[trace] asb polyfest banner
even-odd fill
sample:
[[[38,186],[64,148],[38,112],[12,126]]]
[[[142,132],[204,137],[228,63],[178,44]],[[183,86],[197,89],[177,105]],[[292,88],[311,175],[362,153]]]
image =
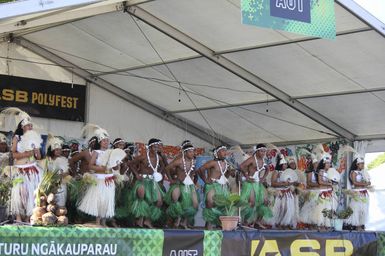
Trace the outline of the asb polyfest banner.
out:
[[[335,39],[336,33],[335,13],[333,0],[241,0],[242,23],[245,24],[286,31],[305,35],[319,37],[329,39]]]
[[[74,84],[55,82],[51,81],[4,75],[0,75],[0,108],[11,107],[17,107],[25,111],[32,116],[41,117],[83,122],[85,118],[86,92],[86,86]]]

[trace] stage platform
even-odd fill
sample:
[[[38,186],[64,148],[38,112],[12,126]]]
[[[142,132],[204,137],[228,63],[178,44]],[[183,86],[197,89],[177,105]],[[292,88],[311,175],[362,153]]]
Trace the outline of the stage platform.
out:
[[[175,256],[216,256],[223,255],[228,256],[257,255],[270,256],[268,255],[327,256],[358,255],[369,256],[385,255],[385,233],[377,232],[360,232],[350,231],[328,232],[306,231],[264,231],[248,229],[226,232],[218,230],[210,231],[203,230],[141,229],[117,228],[56,227],[4,226],[0,230],[0,255],[113,255],[156,256],[160,255]]]

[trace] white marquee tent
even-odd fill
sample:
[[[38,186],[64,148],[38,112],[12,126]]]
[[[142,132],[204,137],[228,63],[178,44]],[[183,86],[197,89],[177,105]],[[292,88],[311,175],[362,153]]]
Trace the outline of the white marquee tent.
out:
[[[313,38],[285,32],[241,25],[240,0],[159,0],[149,1],[133,0],[125,2],[110,0],[87,5],[56,10],[0,20],[0,73],[88,85],[87,121],[99,124],[109,130],[111,135],[123,137],[133,141],[146,141],[151,137],[160,137],[168,144],[179,144],[185,137],[195,141],[197,145],[205,147],[218,143],[247,145],[259,142],[272,142],[278,144],[295,144],[344,138],[350,141],[361,140],[372,140],[370,151],[385,150],[385,120],[383,113],[385,106],[385,41],[382,33],[351,12],[341,1],[335,3],[337,34],[336,41]],[[82,123],[37,119],[48,130],[68,136],[78,137]]]

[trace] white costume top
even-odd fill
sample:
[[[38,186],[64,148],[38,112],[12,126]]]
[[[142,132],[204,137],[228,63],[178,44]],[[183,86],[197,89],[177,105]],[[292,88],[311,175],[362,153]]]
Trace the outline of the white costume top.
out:
[[[95,150],[95,153],[96,151],[98,155],[97,156],[95,164],[99,166],[101,166],[101,158],[104,154],[106,151],[104,150]]]
[[[361,171],[355,170],[352,172],[356,173],[356,181],[358,182],[362,182],[363,180],[363,176]]]

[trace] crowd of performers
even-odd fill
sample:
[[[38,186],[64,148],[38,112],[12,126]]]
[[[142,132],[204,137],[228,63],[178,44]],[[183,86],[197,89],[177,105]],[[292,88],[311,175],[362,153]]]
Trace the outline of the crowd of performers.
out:
[[[164,155],[162,141],[154,138],[149,140],[144,154],[134,157],[132,147],[122,139],[118,138],[111,142],[107,131],[98,126],[83,128],[82,134],[87,140],[87,148],[79,151],[76,145],[66,146],[58,137],[50,136],[48,140],[46,157],[42,160],[42,155],[33,132],[33,125],[28,114],[16,108],[12,108],[1,111],[2,118],[7,122],[13,118],[16,126],[11,143],[2,134],[0,138],[0,158],[3,178],[7,176],[15,180],[11,193],[9,212],[16,216],[16,220],[28,222],[36,202],[34,193],[40,182],[44,172],[60,169],[62,180],[57,195],[57,205],[67,207],[69,211],[74,211],[72,221],[79,222],[84,215],[96,218],[96,224],[102,226],[117,226],[117,221],[122,215],[125,220],[118,225],[142,227],[161,227],[188,228],[193,226],[200,202],[204,201],[203,217],[208,229],[220,225],[219,216],[223,215],[223,210],[215,205],[215,195],[229,196],[230,192],[229,179],[236,179],[239,183],[238,189],[242,200],[248,203],[241,210],[242,225],[258,228],[297,229],[299,222],[311,229],[329,229],[333,222],[322,213],[326,210],[335,210],[337,206],[337,192],[330,173],[334,171],[330,155],[324,154],[320,159],[309,158],[307,171],[303,172],[297,170],[295,160],[286,158],[279,153],[274,170],[270,170],[265,161],[267,148],[264,144],[255,145],[253,154],[236,168],[226,160],[228,149],[224,146],[217,146],[213,151],[214,158],[197,169],[195,157],[195,149],[191,141],[184,141],[180,147],[180,154],[169,163]],[[363,229],[368,215],[368,189],[370,181],[364,169],[364,159],[356,156],[349,171],[349,177],[353,193],[349,196],[348,205],[354,213],[344,222],[359,229]],[[71,180],[89,180],[83,192],[73,196],[70,192]],[[199,186],[198,177],[204,181],[204,198],[200,198],[196,190]],[[6,165],[12,166],[12,172],[8,173]],[[165,180],[170,183],[166,191]]]

